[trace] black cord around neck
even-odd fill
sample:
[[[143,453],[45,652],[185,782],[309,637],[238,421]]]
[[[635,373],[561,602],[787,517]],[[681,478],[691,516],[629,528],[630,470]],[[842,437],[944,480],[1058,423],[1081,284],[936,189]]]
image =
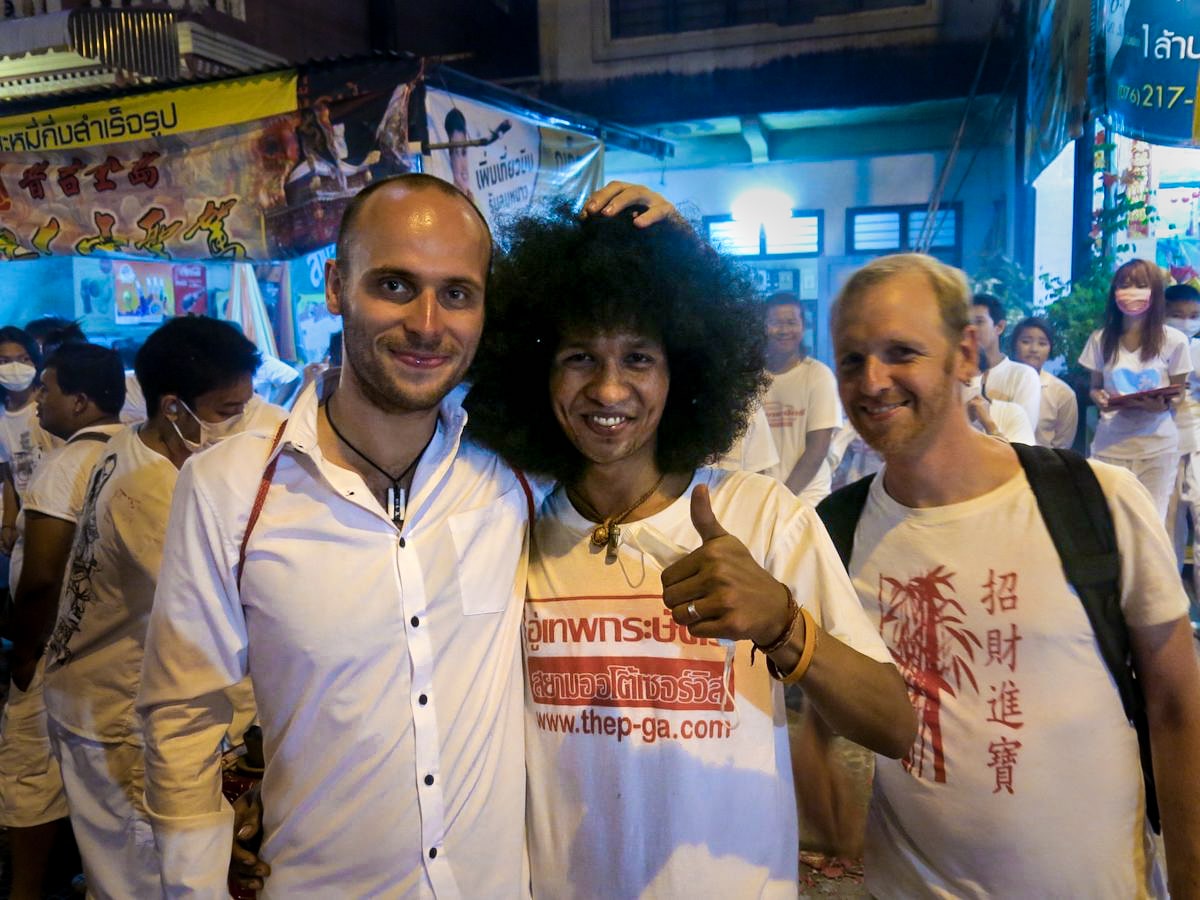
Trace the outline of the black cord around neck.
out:
[[[398,492],[403,481],[415,468],[432,441],[433,437],[436,432],[436,426],[425,444],[413,460],[398,476],[394,477],[385,469],[364,453],[344,435],[338,427],[332,415],[332,396],[325,404],[326,417],[332,430],[339,440],[369,465],[390,481],[392,492]],[[403,510],[395,505],[389,512],[398,525],[403,523]]]

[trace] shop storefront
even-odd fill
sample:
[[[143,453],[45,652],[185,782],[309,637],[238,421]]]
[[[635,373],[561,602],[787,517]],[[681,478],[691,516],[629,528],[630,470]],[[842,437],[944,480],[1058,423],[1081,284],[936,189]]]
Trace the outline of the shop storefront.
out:
[[[263,351],[293,363],[324,359],[337,322],[324,310],[323,273],[342,213],[353,194],[373,181],[400,173],[427,172],[460,186],[492,224],[560,196],[577,203],[602,182],[605,141],[660,157],[671,151],[667,143],[553,108],[442,68],[432,73],[420,59],[401,57],[324,64],[73,103],[0,119],[0,259],[9,262],[0,281],[0,322],[21,324],[46,313],[78,320],[92,340],[137,343],[169,316],[205,313],[238,322]]]
[[[1036,193],[1035,272],[1067,281],[1090,263],[1096,252],[1118,263],[1134,256],[1156,260],[1175,282],[1200,283],[1200,4],[1193,0],[1070,0],[1041,4],[1033,34],[1026,149],[1026,176]]]

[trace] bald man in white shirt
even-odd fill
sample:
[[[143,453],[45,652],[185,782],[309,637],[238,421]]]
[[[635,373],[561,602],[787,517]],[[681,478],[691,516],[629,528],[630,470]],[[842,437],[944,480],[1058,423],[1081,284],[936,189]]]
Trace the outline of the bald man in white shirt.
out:
[[[516,473],[465,437],[459,385],[481,339],[492,244],[487,225],[468,199],[446,182],[419,174],[378,181],[355,197],[343,217],[336,258],[327,264],[326,306],[343,319],[345,365],[303,392],[289,421],[274,435],[246,435],[186,466],[178,488],[150,633],[140,705],[147,719],[147,802],[162,860],[166,896],[223,897],[233,814],[220,797],[217,748],[226,715],[221,690],[248,673],[254,684],[265,741],[263,873],[267,897],[392,896],[411,893],[441,897],[524,896],[529,892],[524,833],[525,780],[519,628],[525,589],[526,490]],[[615,211],[647,195],[619,182],[593,195],[589,212]],[[671,208],[651,204],[646,225]]]

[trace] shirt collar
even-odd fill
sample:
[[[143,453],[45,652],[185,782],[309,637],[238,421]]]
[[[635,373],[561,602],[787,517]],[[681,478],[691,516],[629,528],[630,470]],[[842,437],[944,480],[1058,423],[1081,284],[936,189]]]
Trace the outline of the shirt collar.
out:
[[[66,440],[68,444],[81,434],[92,433],[99,433],[111,436],[126,427],[123,423],[117,422],[118,423],[98,424],[93,424],[81,427],[71,434]]]
[[[281,441],[272,454],[272,459],[284,447],[312,456],[318,445],[317,423],[320,407],[336,390],[341,368],[330,368],[299,394],[290,417],[285,421]],[[459,445],[468,416],[462,405],[464,391],[457,388],[448,393],[440,403],[437,427],[428,457],[439,460],[452,455]]]

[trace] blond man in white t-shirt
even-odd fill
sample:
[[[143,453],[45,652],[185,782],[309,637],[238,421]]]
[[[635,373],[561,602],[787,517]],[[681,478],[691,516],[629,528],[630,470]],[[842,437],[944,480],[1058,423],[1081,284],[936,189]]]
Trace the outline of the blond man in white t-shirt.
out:
[[[1125,715],[1081,603],[1069,585],[1022,468],[1009,445],[971,429],[961,397],[961,383],[977,366],[978,339],[968,317],[966,277],[930,257],[907,254],[878,259],[850,278],[835,306],[832,326],[841,400],[860,435],[884,455],[885,467],[870,487],[847,565],[858,595],[904,673],[921,721],[918,737],[903,763],[879,760],[867,833],[866,886],[876,897],[1165,896],[1146,822],[1137,738]],[[1110,508],[1121,558],[1121,607],[1131,635],[1133,664],[1144,688],[1172,896],[1196,896],[1200,886],[1200,674],[1172,551],[1149,496],[1128,471],[1092,462]]]
[[[833,434],[842,422],[833,373],[822,363],[806,354],[803,344],[805,325],[803,311],[799,298],[788,292],[778,292],[766,300],[766,369],[771,377],[763,401],[780,461],[767,472],[782,482],[800,498],[814,505],[830,492],[831,470],[827,459]]]

